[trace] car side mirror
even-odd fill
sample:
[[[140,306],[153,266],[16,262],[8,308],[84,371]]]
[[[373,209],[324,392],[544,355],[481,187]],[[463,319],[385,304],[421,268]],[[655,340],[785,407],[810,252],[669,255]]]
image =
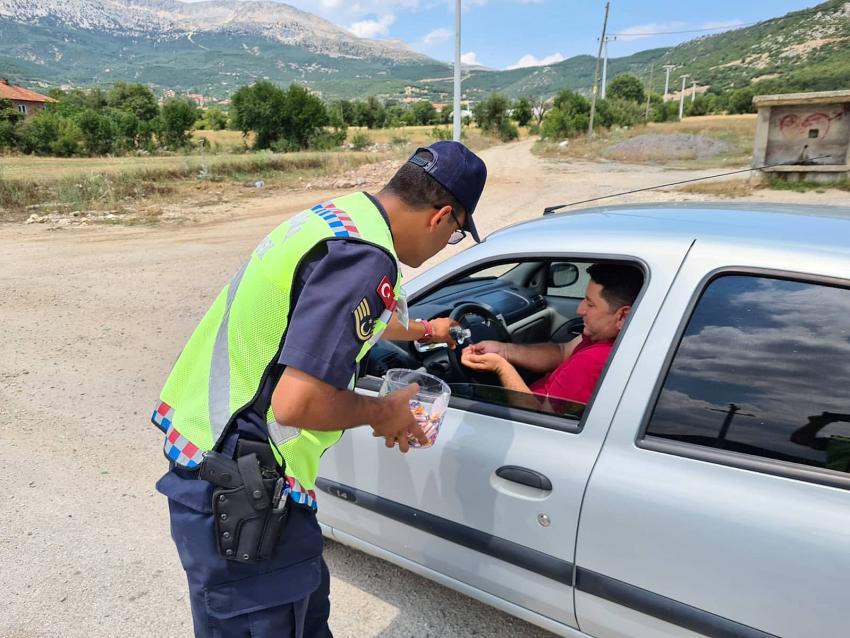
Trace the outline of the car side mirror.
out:
[[[550,265],[549,272],[549,279],[548,283],[549,287],[560,288],[572,285],[578,281],[579,275],[578,267],[574,264],[565,262],[555,262]]]

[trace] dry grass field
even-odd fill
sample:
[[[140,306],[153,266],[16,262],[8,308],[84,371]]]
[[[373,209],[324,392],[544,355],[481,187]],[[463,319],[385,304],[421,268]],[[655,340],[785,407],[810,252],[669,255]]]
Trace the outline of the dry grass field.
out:
[[[572,139],[566,145],[550,142],[538,142],[534,153],[546,158],[568,160],[572,158],[597,159],[603,156],[606,149],[616,144],[644,135],[659,136],[681,134],[697,136],[721,141],[728,146],[727,150],[709,159],[687,159],[653,160],[654,163],[674,168],[687,168],[692,169],[748,165],[751,159],[756,125],[756,114],[690,117],[678,122],[650,123],[636,127],[615,129],[597,134],[592,142],[588,143],[585,136]],[[643,153],[635,152],[631,155],[619,153],[615,159],[619,161],[640,163],[645,161]]]
[[[161,206],[180,201],[190,192],[194,192],[204,185],[217,184],[217,188],[239,192],[239,198],[247,195],[243,186],[262,180],[264,186],[281,188],[294,187],[307,180],[343,173],[364,165],[401,157],[399,151],[367,152],[331,152],[219,154],[112,158],[45,158],[24,156],[0,157],[0,221],[22,220],[34,212],[65,212],[77,210],[105,211],[139,207],[155,201]]]
[[[389,160],[401,159],[418,147],[426,145],[450,133],[449,127],[412,126],[387,129],[365,129],[354,127],[348,129],[347,148],[338,151],[285,153],[249,150],[254,139],[237,131],[194,131],[194,141],[208,140],[208,150],[193,149],[191,153],[147,156],[72,158],[0,155],[0,221],[22,220],[33,212],[58,212],[78,210],[104,211],[124,208],[155,199],[162,205],[176,202],[203,183],[222,182],[218,187],[238,190],[244,185],[261,180],[269,187],[296,187],[311,180],[345,173],[364,165]],[[464,142],[478,151],[498,143],[474,126],[464,128]],[[351,148],[352,142],[359,136],[358,150]],[[520,139],[527,138],[527,130],[520,129]]]

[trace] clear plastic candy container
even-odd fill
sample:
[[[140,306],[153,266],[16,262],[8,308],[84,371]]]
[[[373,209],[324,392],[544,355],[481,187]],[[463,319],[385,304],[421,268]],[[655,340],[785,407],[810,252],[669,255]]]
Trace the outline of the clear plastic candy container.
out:
[[[409,436],[410,446],[416,448],[427,448],[433,445],[437,437],[451,395],[451,391],[448,385],[440,379],[427,373],[401,368],[387,370],[379,393],[380,397],[404,388],[413,383],[417,383],[421,389],[410,401],[410,408],[419,425],[425,433],[429,441],[428,445],[422,445],[413,435]]]

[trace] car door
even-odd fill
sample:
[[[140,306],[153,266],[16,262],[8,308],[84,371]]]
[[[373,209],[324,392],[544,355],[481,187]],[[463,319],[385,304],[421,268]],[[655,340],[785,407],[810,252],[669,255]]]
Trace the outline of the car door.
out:
[[[584,261],[607,257],[636,262],[649,276],[636,311],[620,338],[606,372],[581,422],[453,397],[434,448],[410,451],[406,456],[388,449],[365,428],[351,430],[322,458],[318,515],[327,533],[340,540],[416,570],[482,600],[551,629],[561,625],[575,626],[572,586],[575,536],[583,491],[621,393],[656,312],[690,242],[647,241],[637,255],[628,233],[613,229],[606,232],[589,230],[565,252],[559,237],[541,237],[533,243],[533,255]],[[411,301],[451,278],[494,262],[529,258],[532,244],[513,239],[510,233],[502,233],[440,265],[410,284]],[[360,391],[375,391],[379,380],[363,379]],[[517,250],[529,244],[528,254]]]
[[[845,255],[805,255],[782,249],[758,250],[700,240],[691,251],[657,319],[627,387],[587,488],[577,543],[576,612],[581,631],[603,638],[638,636],[653,638],[695,635],[800,638],[847,635],[846,593],[850,587],[850,448],[850,264]]]

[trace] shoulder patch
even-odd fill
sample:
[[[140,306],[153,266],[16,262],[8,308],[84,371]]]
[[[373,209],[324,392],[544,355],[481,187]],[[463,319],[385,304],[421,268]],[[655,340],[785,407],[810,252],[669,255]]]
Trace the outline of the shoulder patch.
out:
[[[355,325],[355,329],[358,339],[365,342],[370,339],[373,333],[375,320],[372,316],[370,305],[367,298],[365,296],[359,303],[353,312]]]
[[[394,311],[397,304],[395,297],[393,286],[387,276],[384,276],[377,286],[377,293],[387,309]]]

